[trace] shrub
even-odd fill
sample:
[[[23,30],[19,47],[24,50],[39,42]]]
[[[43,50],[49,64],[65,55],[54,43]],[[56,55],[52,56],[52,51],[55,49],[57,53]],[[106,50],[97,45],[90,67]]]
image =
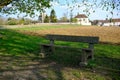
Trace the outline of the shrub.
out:
[[[17,25],[17,22],[15,21],[11,21],[13,20],[9,21],[6,23],[9,25]]]
[[[18,20],[14,18],[8,18],[8,20],[7,24],[10,25],[17,25],[18,24]]]
[[[25,22],[24,18],[20,19],[18,24],[24,24]]]

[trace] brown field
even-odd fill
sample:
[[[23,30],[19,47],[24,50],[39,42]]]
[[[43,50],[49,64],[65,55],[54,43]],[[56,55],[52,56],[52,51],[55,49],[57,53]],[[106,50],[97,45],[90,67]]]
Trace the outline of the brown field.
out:
[[[39,30],[27,31],[29,30],[23,32],[25,32],[26,33],[36,35],[41,35],[39,36],[43,35],[41,36],[48,34],[55,34],[68,35],[83,36],[99,36],[100,40],[100,42],[105,43],[120,44],[120,27],[96,27],[90,26],[92,27],[75,27],[61,28],[48,29],[44,30]]]

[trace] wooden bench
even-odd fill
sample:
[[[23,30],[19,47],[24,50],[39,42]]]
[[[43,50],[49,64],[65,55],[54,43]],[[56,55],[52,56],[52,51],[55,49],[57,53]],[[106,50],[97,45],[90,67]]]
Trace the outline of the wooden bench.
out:
[[[54,53],[55,49],[54,47],[57,46],[53,43],[56,41],[64,41],[75,42],[79,42],[88,43],[88,48],[82,48],[82,53],[81,60],[80,64],[87,64],[88,59],[94,59],[94,55],[93,57],[94,53],[94,44],[98,43],[99,39],[99,37],[95,37],[85,36],[75,36],[61,35],[55,35],[49,34],[51,35],[47,35],[45,36],[46,38],[47,39],[51,42],[48,44],[41,44],[41,53],[42,55],[46,53],[45,50],[46,49],[47,49],[49,53]],[[63,45],[62,47],[64,47]]]

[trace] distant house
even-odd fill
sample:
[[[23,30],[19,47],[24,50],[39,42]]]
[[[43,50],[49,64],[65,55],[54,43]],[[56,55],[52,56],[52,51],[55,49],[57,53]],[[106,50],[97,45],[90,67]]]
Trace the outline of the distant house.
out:
[[[94,20],[98,22],[97,25],[102,26],[120,26],[120,18],[116,19],[112,19],[108,20]]]
[[[77,19],[77,24],[84,25],[91,25],[91,23],[88,18],[85,14],[80,14],[74,17]]]
[[[93,25],[103,26],[103,25],[105,21],[103,20],[94,20],[92,24]]]

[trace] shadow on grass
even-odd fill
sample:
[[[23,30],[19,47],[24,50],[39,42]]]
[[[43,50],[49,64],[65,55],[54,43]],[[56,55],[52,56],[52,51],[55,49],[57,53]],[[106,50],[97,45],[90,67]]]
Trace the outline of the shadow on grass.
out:
[[[69,66],[74,67],[78,67],[79,65],[81,54],[81,49],[79,48],[75,49],[77,48],[64,48],[56,47],[55,49],[55,53],[51,55],[48,56],[48,58],[50,58],[52,60],[65,65],[71,67]]]
[[[62,72],[61,72],[63,67],[59,65],[58,65],[54,62],[42,60],[33,60],[29,57],[18,57],[16,58],[8,56],[4,57],[1,56],[0,61],[0,79],[3,80],[64,80],[63,77]],[[9,59],[11,60],[8,60]]]
[[[62,67],[57,66],[57,64],[46,61],[42,59],[38,56],[40,51],[40,43],[47,42],[41,37],[28,35],[17,32],[13,30],[4,29],[0,29],[0,33],[2,36],[2,38],[0,38],[0,79],[7,80],[24,80],[22,79],[29,80],[53,80],[51,79],[58,80],[63,80],[63,78],[61,72]]]

